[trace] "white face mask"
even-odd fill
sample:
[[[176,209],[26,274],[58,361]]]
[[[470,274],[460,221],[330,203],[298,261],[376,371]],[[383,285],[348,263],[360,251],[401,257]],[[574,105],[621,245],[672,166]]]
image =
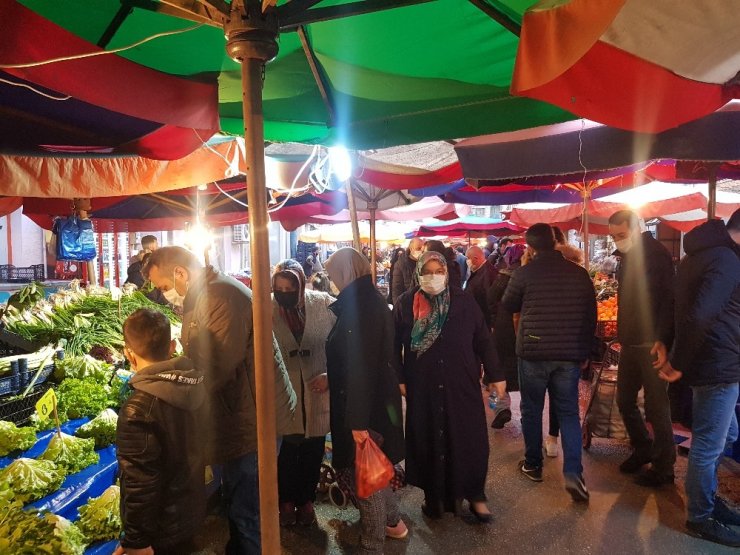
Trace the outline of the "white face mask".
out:
[[[175,285],[175,276],[173,270],[173,287],[168,290],[163,292],[164,298],[171,304],[176,307],[183,307],[185,295],[180,295],[177,291]]]
[[[634,244],[632,237],[628,237],[626,238],[615,242],[617,249],[622,253],[626,253],[631,250]]]
[[[442,274],[434,274],[430,275],[426,275],[420,276],[420,286],[423,291],[430,295],[438,295],[446,288],[447,276]]]
[[[423,251],[421,250],[412,250],[410,253],[411,258],[414,260],[418,260],[421,256],[423,253]]]
[[[185,296],[179,294],[174,287],[163,292],[163,296],[168,302],[174,306],[182,308]]]

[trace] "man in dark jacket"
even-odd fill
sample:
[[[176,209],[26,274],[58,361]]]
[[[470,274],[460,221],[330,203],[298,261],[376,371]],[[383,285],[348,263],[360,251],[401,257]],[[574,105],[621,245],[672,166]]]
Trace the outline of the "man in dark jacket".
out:
[[[228,505],[231,531],[227,554],[255,554],[260,552],[260,540],[257,459],[256,398],[251,290],[236,280],[203,266],[192,253],[180,247],[162,247],[152,254],[144,269],[144,274],[164,295],[171,304],[183,307],[182,343],[185,353],[205,375],[209,409],[207,443],[207,463],[223,463],[223,489]],[[290,428],[296,405],[296,398],[278,347],[275,341],[275,398],[277,432],[280,436]]]
[[[142,250],[133,257],[127,270],[127,277],[125,283],[134,283],[140,290],[146,281],[142,274],[142,269],[145,262],[144,257],[156,251],[158,247],[158,241],[156,237],[152,235],[146,235],[141,239]]]
[[[686,524],[689,532],[714,542],[740,548],[740,533],[727,525],[740,526],[740,513],[732,509],[717,495],[717,469],[723,453],[738,438],[738,426],[735,409],[740,379],[740,210],[736,210],[726,227],[721,220],[711,220],[687,233],[684,239],[684,248],[687,254],[679,266],[677,281],[675,318],[676,338],[669,362],[661,369],[660,376],[670,383],[682,378],[692,387],[693,395],[692,441],[685,484],[688,501],[688,519]]]
[[[488,328],[491,329],[492,325],[491,319],[492,315],[488,307],[487,296],[488,292],[498,273],[496,269],[488,262],[482,249],[476,245],[468,249],[466,253],[466,264],[470,271],[470,275],[465,285],[465,291],[469,293],[474,297],[484,316]]]
[[[148,553],[185,555],[195,551],[193,538],[201,524],[205,513],[205,495],[204,480],[205,454],[202,424],[205,413],[206,393],[202,373],[194,368],[192,362],[184,357],[170,358],[174,350],[169,321],[163,313],[152,309],[139,309],[126,319],[123,328],[125,346],[124,353],[135,373],[130,382],[134,392],[121,408],[117,429],[117,455],[121,476],[121,512],[123,532],[116,554]]]
[[[618,289],[618,338],[621,345],[617,387],[617,403],[633,448],[632,454],[619,467],[623,473],[639,472],[645,464],[652,463],[651,468],[637,476],[636,483],[651,487],[673,483],[676,452],[670,413],[670,403],[666,384],[658,378],[653,363],[664,365],[673,337],[674,268],[671,255],[665,247],[648,232],[641,234],[637,215],[631,211],[625,210],[614,213],[609,220],[609,231],[616,243],[620,260],[617,271]],[[650,438],[645,422],[637,404],[638,391],[644,389],[645,413],[652,426],[654,439]]]
[[[422,239],[418,238],[412,238],[406,252],[399,257],[393,269],[391,299],[394,305],[399,296],[411,288],[414,283],[414,274],[416,267],[416,263],[423,251],[424,244]]]
[[[587,270],[567,260],[556,250],[552,228],[546,224],[535,224],[526,231],[525,239],[534,254],[532,262],[514,271],[502,301],[503,307],[513,313],[520,313],[516,347],[519,363],[521,398],[522,426],[525,443],[525,460],[520,463],[520,472],[534,481],[542,481],[542,416],[545,392],[549,391],[561,427],[566,489],[575,501],[588,501],[589,494],[582,476],[581,451],[581,431],[579,418],[578,387],[581,366],[588,360],[596,325],[596,304],[595,291]]]

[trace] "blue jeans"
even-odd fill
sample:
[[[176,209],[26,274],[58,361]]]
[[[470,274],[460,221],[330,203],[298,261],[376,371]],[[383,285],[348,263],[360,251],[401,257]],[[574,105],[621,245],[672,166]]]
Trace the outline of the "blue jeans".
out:
[[[223,493],[227,504],[230,533],[230,538],[226,546],[226,555],[259,555],[261,550],[258,466],[257,453],[253,452],[232,460],[224,464],[222,474]],[[277,449],[279,453],[282,438],[277,439]]]
[[[688,521],[701,522],[712,516],[717,485],[717,472],[724,450],[735,442],[738,436],[738,424],[734,406],[738,401],[738,383],[692,387],[693,393],[693,415],[692,438],[685,484],[688,501]]]
[[[570,361],[531,361],[519,359],[519,375],[521,398],[522,429],[525,442],[525,456],[527,467],[541,468],[543,463],[542,443],[543,439],[542,420],[545,392],[549,392],[550,402],[554,407],[561,430],[561,440],[564,457],[563,472],[567,474],[581,474],[583,470],[581,462],[581,433],[578,398],[578,381],[581,373],[577,363]]]

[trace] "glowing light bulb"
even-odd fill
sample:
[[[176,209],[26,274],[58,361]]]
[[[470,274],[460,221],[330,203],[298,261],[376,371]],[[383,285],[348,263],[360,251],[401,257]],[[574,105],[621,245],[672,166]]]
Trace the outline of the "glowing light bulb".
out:
[[[348,152],[346,148],[342,146],[336,146],[328,148],[329,152],[330,170],[342,183],[351,177],[352,169],[352,163]]]

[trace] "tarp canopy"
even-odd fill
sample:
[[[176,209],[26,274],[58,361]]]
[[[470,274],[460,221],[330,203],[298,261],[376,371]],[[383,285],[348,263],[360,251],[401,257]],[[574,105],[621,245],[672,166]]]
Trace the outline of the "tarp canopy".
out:
[[[348,223],[338,223],[336,224],[322,225],[317,229],[305,231],[298,236],[300,241],[308,243],[321,243],[328,244],[352,242],[353,238],[352,226]],[[388,222],[379,222],[376,225],[375,236],[376,242],[383,242],[399,244],[405,243],[406,239],[405,233],[408,227],[401,224]],[[359,222],[360,241],[368,243],[370,240],[370,225],[366,222]]]
[[[588,201],[587,207],[591,232],[606,233],[608,218],[617,211],[626,209],[633,210],[644,219],[664,218],[669,225],[673,215],[679,215],[673,220],[695,223],[701,218],[692,218],[701,213],[706,222],[706,214],[708,187],[707,183],[694,185],[654,182],[649,184],[598,199]],[[539,222],[543,222],[561,226],[566,229],[580,229],[583,206],[571,204],[531,203],[512,206],[511,212],[506,213],[509,219],[520,226],[527,227]],[[718,217],[727,218],[740,207],[740,194],[719,190],[717,194],[717,202],[716,213]]]
[[[634,133],[583,120],[507,133],[477,137],[459,142],[455,147],[466,179],[507,180],[536,176],[559,176],[563,181],[575,178],[580,182],[584,176],[587,180],[601,177],[597,172],[608,171],[626,173],[635,170],[634,165],[663,159],[668,160],[718,162],[740,160],[740,100],[717,112],[671,130],[656,134]],[[731,177],[723,174],[721,167],[718,177]]]
[[[510,222],[489,218],[473,216],[466,216],[455,220],[434,222],[424,222],[413,234],[414,237],[430,237],[442,235],[456,237],[485,237],[489,235],[504,236],[523,233],[525,229]]]
[[[373,2],[352,0],[280,1],[277,13],[280,34],[278,57],[267,66],[263,92],[266,141],[343,144],[352,149],[373,148],[505,131],[572,119],[570,112],[536,100],[514,97],[509,93],[522,14],[535,0],[481,0],[477,2],[442,0],[431,2]],[[222,131],[243,133],[240,67],[226,55],[223,28],[200,23],[206,18],[191,17],[192,23],[168,14],[188,15],[162,1],[122,3],[116,0],[50,2],[45,0],[23,0],[19,2],[82,39],[109,49],[126,47],[158,32],[181,31],[105,57],[126,59],[161,73],[218,84],[218,109]],[[93,89],[103,85],[94,79],[85,85]],[[197,11],[198,4],[187,5]]]
[[[736,1],[698,0],[677,3],[673,0],[563,0],[555,2],[541,2],[529,9],[524,16],[512,88],[513,93],[548,102],[576,113],[581,116],[619,128],[652,133],[662,131],[713,112],[733,98],[740,98],[740,34],[738,30],[738,6]]]

